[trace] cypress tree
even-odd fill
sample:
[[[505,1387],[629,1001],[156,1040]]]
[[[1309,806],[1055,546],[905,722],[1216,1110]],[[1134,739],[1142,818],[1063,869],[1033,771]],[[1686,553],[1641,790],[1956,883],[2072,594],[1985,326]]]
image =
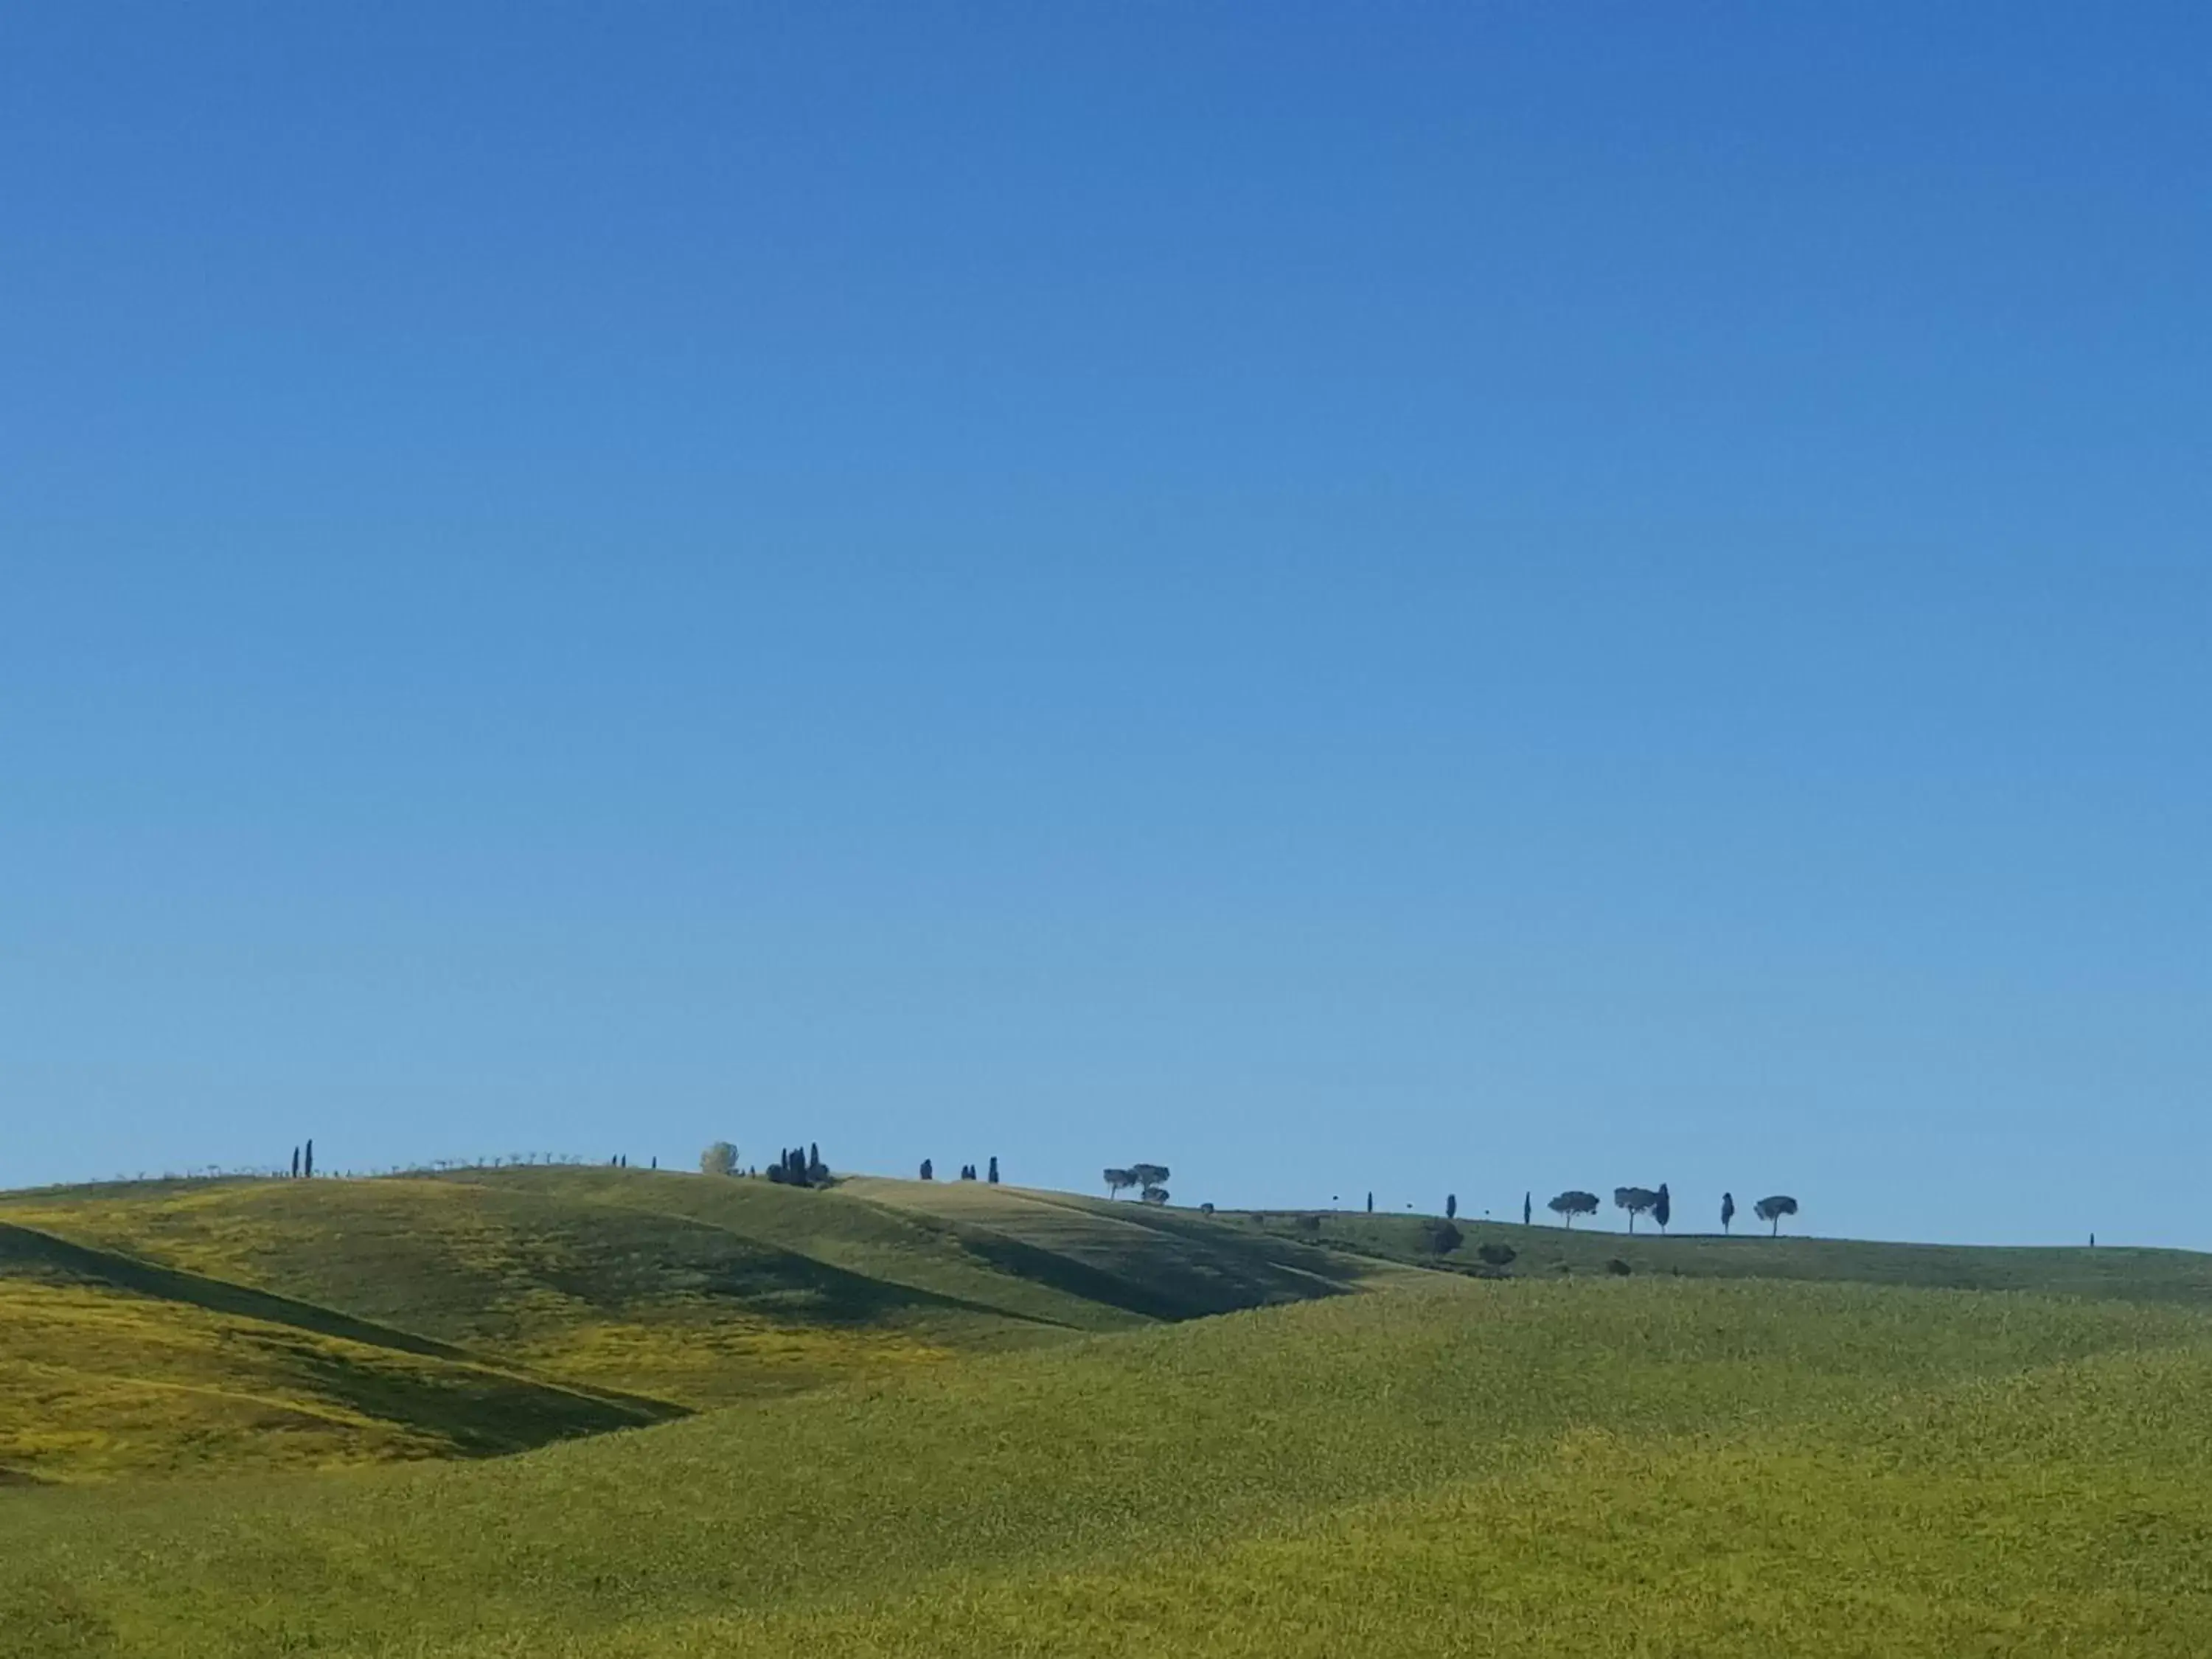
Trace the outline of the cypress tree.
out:
[[[308,1178],[312,1178],[313,1175],[313,1154],[314,1144],[311,1137],[305,1144],[304,1176]]]
[[[1456,1212],[1456,1200],[1455,1194],[1448,1194],[1445,1212],[1447,1219],[1455,1218]]]
[[[999,1164],[997,1158],[994,1156],[989,1159],[988,1180],[990,1184],[998,1184],[1000,1181]]]

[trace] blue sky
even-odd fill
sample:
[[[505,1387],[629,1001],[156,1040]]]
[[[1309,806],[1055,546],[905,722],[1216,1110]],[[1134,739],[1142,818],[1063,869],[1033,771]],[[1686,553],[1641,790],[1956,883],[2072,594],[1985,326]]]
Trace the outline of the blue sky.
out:
[[[2200,7],[1711,5],[477,7],[15,6],[0,30],[0,1185],[279,1158],[311,1133],[333,1166],[538,1150],[687,1163],[719,1135],[757,1157],[804,1137],[845,1168],[1002,1159],[1009,1178],[1075,1186],[1131,1158],[1170,1164],[1179,1200],[1516,1210],[1522,1193],[1668,1181],[1686,1224],[1774,1189],[1798,1194],[1807,1231],[1919,1238],[2212,1243],[2197,1174],[2211,1154],[2212,525],[2212,113],[2200,93],[2212,27]]]

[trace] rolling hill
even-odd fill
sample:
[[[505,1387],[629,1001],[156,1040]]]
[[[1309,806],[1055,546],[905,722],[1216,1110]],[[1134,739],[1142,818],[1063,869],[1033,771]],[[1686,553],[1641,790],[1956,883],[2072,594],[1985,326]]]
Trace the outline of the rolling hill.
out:
[[[2136,1304],[1850,1285],[1654,1279],[1507,1285],[1438,1274],[1383,1293],[1312,1301],[870,1378],[488,1462],[24,1494],[0,1500],[0,1613],[29,1654],[635,1655],[809,1653],[1330,1652],[1352,1642],[1435,1651],[1440,1627],[1541,1655],[1577,1651],[1607,1630],[1636,1630],[1626,1652],[1686,1654],[1742,1642],[1770,1652],[1929,1654],[2003,1650],[2033,1631],[2046,1652],[2194,1653],[2212,1628],[2200,1548],[2212,1532],[2212,1326],[2201,1313]]]
[[[1657,1238],[1465,1224],[1452,1251],[1418,1217],[1196,1213],[975,1183],[849,1180],[826,1192],[640,1171],[535,1168],[345,1182],[198,1182],[0,1194],[0,1651],[40,1659],[285,1653],[465,1659],[521,1655],[1334,1653],[1353,1646],[1440,1652],[2192,1655],[2212,1650],[2212,1296],[2204,1259],[2178,1252],[1955,1250],[1817,1240]]]
[[[1159,1214],[1123,1218],[976,1183],[852,1182],[825,1191],[635,1170],[538,1167],[356,1181],[216,1181],[112,1186],[0,1196],[0,1479],[52,1480],[143,1473],[482,1455],[988,1352],[1355,1289],[1403,1270],[1233,1229],[1192,1241]]]

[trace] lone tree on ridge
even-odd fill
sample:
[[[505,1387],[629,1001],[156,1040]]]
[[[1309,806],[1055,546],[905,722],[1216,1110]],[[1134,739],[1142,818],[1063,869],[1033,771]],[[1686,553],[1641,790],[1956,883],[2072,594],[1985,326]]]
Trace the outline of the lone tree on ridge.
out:
[[[1626,1212],[1629,1218],[1628,1230],[1632,1235],[1636,1215],[1655,1209],[1658,1200],[1658,1194],[1652,1190],[1633,1186],[1625,1186],[1615,1189],[1613,1198],[1616,1206]]]
[[[1668,1184],[1662,1182],[1656,1195],[1656,1200],[1652,1207],[1653,1218],[1664,1234],[1671,1218],[1671,1201]]]
[[[1595,1215],[1599,1208],[1599,1200],[1595,1194],[1579,1190],[1569,1190],[1557,1195],[1548,1202],[1547,1207],[1561,1218],[1565,1225],[1571,1230],[1574,1217],[1577,1215]]]
[[[1798,1202],[1794,1197],[1787,1195],[1771,1195],[1759,1200],[1754,1206],[1754,1214],[1760,1219],[1768,1220],[1771,1224],[1771,1237],[1778,1237],[1779,1220],[1785,1216],[1795,1216],[1798,1211]]]
[[[1119,1190],[1139,1185],[1133,1170],[1126,1168],[1107,1168],[1103,1173],[1104,1181],[1109,1189],[1109,1198],[1118,1196]]]
[[[738,1148],[726,1140],[718,1140],[705,1149],[701,1155],[700,1166],[702,1173],[726,1176],[733,1175],[738,1166]]]
[[[1724,1235],[1729,1234],[1736,1208],[1731,1192],[1724,1192],[1722,1202],[1721,1217]]]

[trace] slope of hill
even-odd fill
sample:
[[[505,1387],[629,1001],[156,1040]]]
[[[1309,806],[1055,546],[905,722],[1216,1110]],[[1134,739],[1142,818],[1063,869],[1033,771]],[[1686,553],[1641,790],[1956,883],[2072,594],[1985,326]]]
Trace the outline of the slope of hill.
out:
[[[1484,1244],[1516,1252],[1505,1273],[1520,1280],[1607,1273],[1778,1278],[2028,1290],[2212,1306],[2212,1259],[2178,1252],[1958,1249],[1805,1239],[1654,1237],[1462,1222],[1461,1247],[1441,1257],[1425,1218],[1335,1212],[1218,1215],[973,1182],[852,1179],[826,1192],[670,1173],[539,1166],[356,1181],[186,1182],[0,1194],[0,1481],[475,1455],[945,1361],[1196,1316],[1384,1287],[1431,1267],[1479,1271]]]
[[[860,1179],[848,1184],[858,1196],[942,1223],[967,1249],[1010,1273],[1032,1277],[1090,1301],[1145,1317],[1176,1320],[1337,1294],[1391,1281],[1403,1271],[1386,1262],[1348,1257],[1273,1231],[1229,1227],[1188,1211],[973,1182],[933,1182]]]
[[[1370,1259],[1464,1271],[1477,1268],[1485,1244],[1514,1252],[1508,1270],[1520,1278],[1599,1273],[1620,1271],[1703,1278],[1753,1278],[1997,1291],[2174,1303],[2212,1310],[2212,1255],[2181,1250],[2125,1248],[1954,1246],[1769,1236],[1762,1229],[1726,1236],[1680,1231],[1662,1237],[1647,1226],[1633,1236],[1587,1225],[1569,1230],[1547,1222],[1530,1226],[1460,1218],[1461,1243],[1446,1255],[1436,1252],[1436,1217],[1335,1211],[1224,1212],[1216,1219],[1260,1233]]]
[[[15,1224],[0,1223],[0,1469],[20,1481],[157,1470],[175,1473],[511,1452],[568,1436],[638,1426],[676,1413],[658,1403],[553,1383],[488,1363],[465,1351],[319,1307],[76,1244]]]
[[[1426,1274],[1396,1288],[924,1368],[489,1462],[222,1483],[0,1495],[0,1624],[25,1656],[529,1655],[1328,1653],[1346,1650],[1922,1655],[2017,1651],[2194,1656],[2212,1638],[2212,1593],[2201,1570],[2212,1504],[2212,1319],[2179,1307],[1853,1285],[1599,1277],[1508,1285]]]
[[[0,1470],[46,1480],[296,1462],[312,1465],[502,1449],[987,1352],[1355,1288],[1397,1270],[1231,1229],[1192,1241],[1156,1215],[1139,1224],[974,1184],[856,1182],[825,1191],[673,1174],[542,1166],[369,1180],[191,1182],[0,1195]]]

